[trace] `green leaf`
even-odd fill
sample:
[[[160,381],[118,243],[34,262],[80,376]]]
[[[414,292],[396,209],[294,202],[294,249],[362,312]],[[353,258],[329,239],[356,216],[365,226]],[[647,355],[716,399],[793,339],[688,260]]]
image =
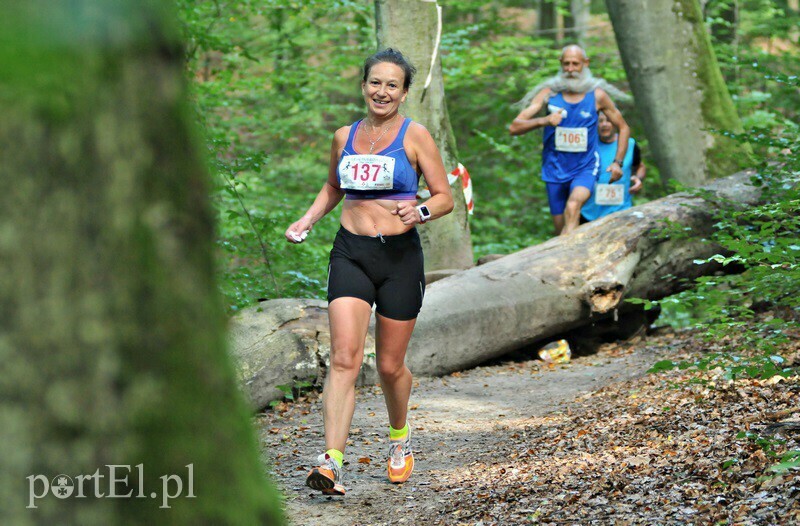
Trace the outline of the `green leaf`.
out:
[[[674,369],[677,365],[676,363],[670,360],[663,360],[655,363],[647,372],[650,373],[655,373]]]

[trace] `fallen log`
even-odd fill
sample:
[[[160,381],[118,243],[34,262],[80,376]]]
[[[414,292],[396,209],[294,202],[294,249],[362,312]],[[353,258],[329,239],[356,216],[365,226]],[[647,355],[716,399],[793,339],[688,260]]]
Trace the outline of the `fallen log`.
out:
[[[720,251],[703,239],[711,230],[709,211],[718,196],[744,205],[757,203],[760,191],[749,183],[752,173],[742,172],[706,185],[711,197],[705,198],[681,192],[583,225],[569,236],[557,238],[439,280],[430,285],[409,348],[407,363],[415,375],[440,375],[468,368],[544,339],[567,332],[633,307],[624,298],[659,299],[681,291],[686,281],[718,270],[715,264],[696,264]],[[316,300],[282,299],[263,302],[240,313],[231,322],[232,347],[243,386],[257,409],[284,395],[279,388],[300,380],[325,378],[330,342],[325,302]],[[374,340],[370,331],[360,383],[374,383],[377,377],[374,365]],[[683,227],[688,235],[670,237],[657,234],[667,220]]]

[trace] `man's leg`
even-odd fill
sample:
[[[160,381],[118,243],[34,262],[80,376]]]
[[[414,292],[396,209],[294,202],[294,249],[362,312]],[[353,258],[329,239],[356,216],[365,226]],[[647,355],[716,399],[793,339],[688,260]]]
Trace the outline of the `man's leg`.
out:
[[[554,225],[555,234],[556,236],[560,235],[564,227],[564,214],[560,214],[558,215],[553,215],[552,217]]]
[[[583,186],[575,186],[569,196],[564,213],[564,226],[560,235],[568,235],[580,225],[580,212],[581,208],[591,196],[591,190]]]
[[[560,235],[564,226],[564,215],[566,203],[570,192],[570,183],[546,182],[546,188],[550,212],[554,223],[555,235]]]
[[[569,196],[566,203],[564,213],[564,227],[561,232],[562,236],[570,233],[580,225],[581,213],[581,209],[586,202],[591,197],[591,193],[596,183],[596,172],[592,171],[585,171],[577,174],[569,184]]]

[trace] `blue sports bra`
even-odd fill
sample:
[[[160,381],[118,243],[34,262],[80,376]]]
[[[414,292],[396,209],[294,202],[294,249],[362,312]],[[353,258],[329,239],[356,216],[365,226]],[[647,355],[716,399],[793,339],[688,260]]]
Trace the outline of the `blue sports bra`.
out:
[[[356,133],[363,120],[358,121],[351,126],[348,138],[342,153],[337,170],[340,188],[345,191],[345,199],[380,199],[411,200],[416,199],[419,177],[413,168],[404,150],[403,143],[408,126],[412,122],[410,118],[405,118],[399,132],[393,142],[383,150],[374,154],[360,154],[355,151],[353,144]]]

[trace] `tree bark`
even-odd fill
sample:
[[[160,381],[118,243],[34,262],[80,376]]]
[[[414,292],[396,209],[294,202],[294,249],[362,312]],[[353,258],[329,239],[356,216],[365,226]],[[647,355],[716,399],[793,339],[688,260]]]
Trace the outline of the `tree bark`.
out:
[[[156,0],[83,1],[64,3],[30,0],[6,5],[0,24],[6,43],[0,47],[0,108],[0,173],[6,184],[0,198],[0,259],[5,263],[0,282],[0,427],[0,523],[21,526],[37,524],[275,524],[282,521],[276,492],[266,481],[249,415],[226,351],[225,315],[213,277],[213,224],[203,150],[192,130],[193,115],[187,106],[181,47],[172,13]],[[170,493],[181,495],[165,502],[167,480]]]
[[[559,40],[558,30],[558,13],[556,7],[556,0],[539,0],[538,5],[538,16],[537,29],[540,35],[555,40]]]
[[[713,256],[720,249],[701,240],[710,229],[708,209],[714,205],[713,201],[681,193],[582,225],[572,236],[560,237],[443,279],[430,286],[409,347],[407,363],[416,375],[440,375],[470,367],[555,336],[576,331],[593,323],[638,309],[624,298],[659,299],[678,292],[695,277],[717,271],[716,265],[697,265],[693,261]],[[328,362],[329,342],[323,301],[285,299],[261,303],[232,319],[233,349],[238,359],[240,378],[257,408],[282,395],[275,386],[313,377],[321,382]],[[711,192],[740,203],[752,204],[758,201],[759,190],[749,185],[749,174],[741,173],[706,186]],[[689,239],[665,238],[656,234],[667,218],[687,228],[693,235]],[[373,339],[367,341],[361,379],[368,384],[375,381]]]
[[[570,17],[569,24],[565,23],[567,31],[567,35],[578,45],[585,46],[587,33],[590,20],[590,14],[591,0],[570,0]]]
[[[436,2],[413,0],[375,0],[378,48],[392,47],[401,51],[417,68],[416,80],[410,89],[403,112],[426,127],[436,142],[447,170],[453,171],[459,164],[455,138],[450,123],[446,104],[440,56],[436,47],[438,18]],[[418,227],[425,255],[425,270],[462,269],[474,265],[467,210],[460,178],[450,187],[456,204],[452,214]],[[432,69],[431,84],[425,90],[425,82]],[[435,51],[437,60],[431,62]]]
[[[741,125],[720,71],[705,27],[698,0],[674,0],[654,2],[647,0],[606,0],[621,56],[654,157],[664,181],[675,179],[687,185],[698,186],[707,179],[732,173],[750,165],[750,148],[710,130],[741,132]]]

